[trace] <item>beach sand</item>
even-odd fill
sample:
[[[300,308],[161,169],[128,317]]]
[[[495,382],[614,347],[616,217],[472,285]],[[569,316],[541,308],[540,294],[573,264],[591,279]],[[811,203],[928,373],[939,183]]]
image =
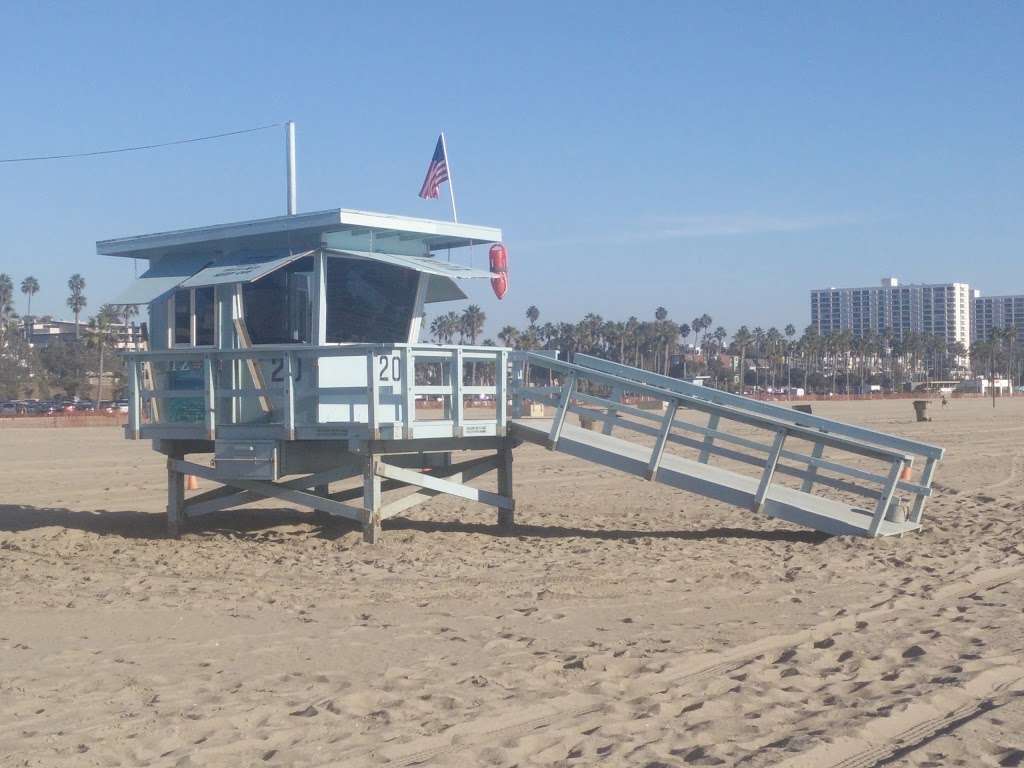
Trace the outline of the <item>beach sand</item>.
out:
[[[164,537],[164,461],[146,442],[125,441],[117,428],[39,429],[0,426],[0,766],[245,766],[249,765],[638,766],[1024,766],[1024,397],[999,401],[955,400],[929,423],[915,423],[909,401],[814,403],[815,412],[941,445],[947,449],[920,532],[898,539],[832,538],[526,445],[516,451],[517,530],[502,536],[489,508],[446,497],[385,523],[383,545],[365,546],[357,529],[272,505],[210,517],[175,541]]]

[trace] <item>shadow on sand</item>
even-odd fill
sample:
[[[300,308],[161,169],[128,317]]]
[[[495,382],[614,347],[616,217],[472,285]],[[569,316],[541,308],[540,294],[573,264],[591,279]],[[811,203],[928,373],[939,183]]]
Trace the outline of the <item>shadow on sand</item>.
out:
[[[417,520],[397,516],[384,522],[384,531],[411,531],[423,533],[460,533],[499,537],[582,538],[603,540],[652,539],[675,539],[685,541],[701,541],[719,539],[738,539],[817,544],[829,538],[827,534],[814,531],[788,530],[760,530],[720,527],[692,530],[587,529],[577,527],[518,524],[511,530],[503,530],[494,525],[455,521]],[[360,530],[356,524],[342,519],[327,520],[293,509],[264,508],[211,514],[188,522],[183,532],[200,535],[265,540],[292,534],[335,539]],[[43,508],[19,505],[0,505],[0,531],[15,532],[50,527],[59,527],[98,534],[144,539],[167,538],[164,515],[133,511],[76,511],[63,508]],[[275,533],[268,528],[297,525],[310,526],[307,530]]]

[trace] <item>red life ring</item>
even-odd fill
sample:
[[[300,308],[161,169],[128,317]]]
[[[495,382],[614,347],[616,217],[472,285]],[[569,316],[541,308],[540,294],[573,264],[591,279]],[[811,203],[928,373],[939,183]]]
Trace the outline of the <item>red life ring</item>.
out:
[[[498,243],[491,246],[489,253],[490,271],[495,275],[491,279],[492,289],[499,300],[502,299],[507,292],[509,286],[508,265],[508,256],[504,245]]]

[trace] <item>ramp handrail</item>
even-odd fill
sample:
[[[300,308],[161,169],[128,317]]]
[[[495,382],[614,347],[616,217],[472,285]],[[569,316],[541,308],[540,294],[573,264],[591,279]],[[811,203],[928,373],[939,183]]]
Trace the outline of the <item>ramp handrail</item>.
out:
[[[708,387],[691,384],[674,378],[625,366],[581,353],[574,356],[574,362],[577,366],[629,378],[620,372],[625,369],[643,376],[639,381],[666,389],[682,397],[691,397],[720,405],[735,406],[800,426],[815,428],[904,452],[939,460],[943,458],[944,448],[890,434],[876,431],[813,415]]]
[[[674,379],[585,355],[577,355],[573,364],[530,352],[517,352],[513,354],[513,416],[522,416],[522,402],[529,399],[556,407],[548,438],[548,447],[556,448],[565,419],[570,411],[603,423],[606,436],[617,426],[656,438],[648,466],[648,478],[655,478],[667,443],[671,442],[700,450],[698,461],[708,463],[712,454],[763,467],[753,507],[761,507],[777,472],[802,478],[801,492],[810,493],[815,484],[856,492],[876,499],[868,534],[875,536],[888,513],[896,490],[912,493],[915,497],[909,520],[919,524],[938,459],[944,454],[941,448],[847,424],[765,404],[744,397],[692,385]],[[889,468],[883,475],[822,457],[826,446],[884,462]],[[718,427],[723,419],[770,431],[774,437],[769,445],[723,431]],[[527,364],[556,372],[562,379],[559,386],[530,387],[523,375]],[[635,393],[667,403],[664,415],[660,417],[622,402],[625,393]],[[709,414],[707,427],[676,419],[682,408]],[[784,449],[788,436],[809,441],[813,447],[810,455]],[[926,460],[918,483],[910,482],[904,475],[918,455]],[[610,398],[580,391],[579,384],[586,382],[611,389]],[[801,469],[779,464],[780,458],[806,465]],[[659,423],[655,426],[622,419],[622,415]],[[698,434],[701,440],[675,433],[678,428]],[[819,470],[847,476],[851,480],[820,475]],[[763,459],[749,455],[751,450],[764,455]],[[864,481],[875,487],[869,488],[854,481]],[[581,402],[601,409],[582,407]]]

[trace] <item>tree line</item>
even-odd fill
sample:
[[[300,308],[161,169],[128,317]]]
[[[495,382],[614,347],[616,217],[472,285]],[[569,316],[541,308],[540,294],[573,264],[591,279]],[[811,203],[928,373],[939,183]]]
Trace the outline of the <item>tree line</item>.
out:
[[[793,323],[782,329],[740,326],[732,335],[705,312],[686,322],[675,322],[663,305],[655,308],[652,319],[605,320],[600,314],[588,313],[578,322],[540,322],[541,312],[534,304],[525,309],[525,326],[506,325],[492,338],[483,338],[487,315],[473,303],[460,312],[450,311],[432,318],[425,331],[436,343],[502,345],[519,349],[557,350],[565,360],[580,352],[675,377],[707,377],[709,385],[730,389],[777,389],[799,387],[810,393],[855,392],[874,384],[888,390],[903,390],[925,380],[955,381],[971,375],[1008,375],[1015,383],[1024,379],[1024,355],[1019,354],[1019,340],[1015,328],[994,329],[990,338],[966,348],[961,342],[921,333],[899,334],[890,329],[855,336],[849,329],[823,335],[811,324],[799,335]],[[70,395],[85,394],[87,377],[112,368],[116,378],[120,373],[120,362],[111,362],[110,350],[114,345],[114,324],[128,325],[138,307],[105,305],[82,326],[79,318],[88,305],[85,279],[77,273],[68,278],[66,304],[75,316],[74,342],[57,342],[38,349],[28,344],[32,298],[41,290],[37,278],[24,277],[19,288],[27,302],[27,312],[19,319],[14,306],[15,284],[8,274],[0,274],[0,398],[25,397],[27,392],[44,397],[56,390]]]
[[[655,307],[652,321],[631,317],[624,321],[609,320],[590,312],[577,322],[540,323],[540,310],[533,304],[525,310],[526,326],[505,325],[497,332],[497,340],[504,346],[529,350],[556,350],[564,360],[579,352],[675,377],[707,377],[709,384],[720,388],[776,390],[799,387],[809,393],[856,392],[874,384],[886,390],[903,390],[925,381],[957,381],[972,375],[1008,375],[1015,383],[1024,379],[1024,355],[1019,355],[1016,329],[994,329],[990,338],[967,347],[961,342],[919,332],[900,334],[891,329],[855,336],[850,329],[821,335],[815,326],[807,325],[799,336],[794,324],[766,329],[741,325],[732,335],[705,312],[686,322],[674,322],[664,306]],[[475,342],[485,321],[485,315],[475,304],[460,314],[453,311],[435,318],[429,325],[431,338],[438,343]],[[487,337],[482,344],[492,345],[497,342]]]
[[[40,347],[31,344],[31,327],[38,320],[50,320],[49,316],[37,318],[31,312],[32,299],[40,290],[40,282],[33,276],[25,277],[20,284],[20,292],[26,297],[26,313],[20,317],[15,310],[15,283],[8,274],[0,273],[0,399],[48,398],[59,394],[110,399],[113,395],[112,387],[99,387],[106,377],[112,377],[116,386],[122,375],[121,361],[109,352],[115,347],[118,324],[126,326],[139,310],[133,305],[102,305],[94,316],[82,324],[81,316],[88,304],[85,278],[76,272],[68,279],[66,304],[74,316],[74,338],[70,340],[61,339]],[[91,389],[89,383],[94,381],[97,388]]]

